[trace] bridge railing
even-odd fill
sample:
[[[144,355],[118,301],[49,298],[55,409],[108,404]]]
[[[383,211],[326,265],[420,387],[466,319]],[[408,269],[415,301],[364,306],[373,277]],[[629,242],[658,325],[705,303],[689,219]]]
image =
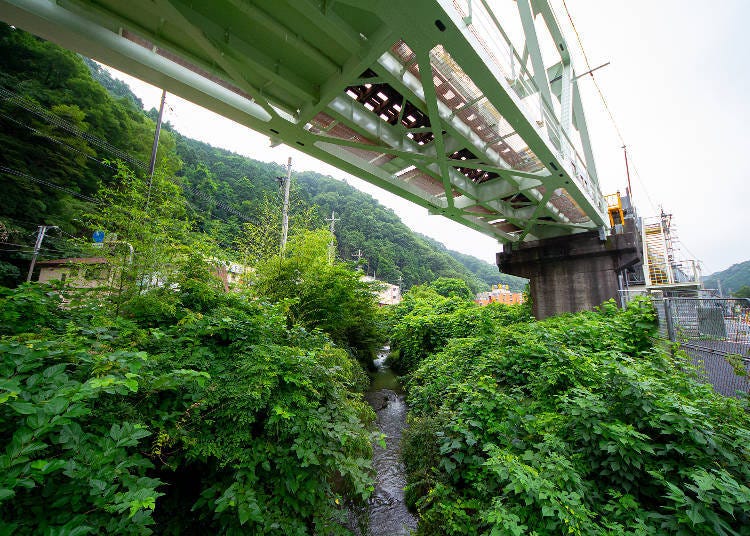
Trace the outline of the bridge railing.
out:
[[[453,5],[466,23],[469,30],[483,47],[485,53],[492,61],[505,78],[517,97],[521,107],[530,121],[540,135],[548,141],[550,146],[556,150],[560,160],[570,166],[569,173],[579,187],[602,213],[606,213],[606,202],[596,183],[589,175],[585,161],[580,155],[577,147],[563,129],[552,104],[545,101],[531,73],[523,62],[507,34],[485,0],[453,0]]]

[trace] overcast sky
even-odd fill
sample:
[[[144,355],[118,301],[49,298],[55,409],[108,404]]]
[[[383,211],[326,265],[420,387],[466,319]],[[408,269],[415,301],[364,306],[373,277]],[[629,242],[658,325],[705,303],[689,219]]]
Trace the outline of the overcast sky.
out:
[[[673,224],[683,246],[682,257],[702,260],[705,275],[750,258],[750,229],[744,216],[750,212],[750,181],[742,156],[750,150],[750,34],[746,28],[750,15],[750,0],[566,0],[592,67],[608,61],[612,64],[594,73],[629,149],[635,203],[642,217],[657,215],[660,206],[674,215]],[[168,107],[165,117],[181,134],[261,160],[283,163],[292,155],[294,170],[313,170],[340,178],[369,193],[394,210],[411,229],[442,241],[448,247],[492,262],[500,247],[495,240],[438,216],[428,216],[425,210],[283,145],[270,150],[268,138],[169,94]],[[589,76],[579,80],[603,192],[625,191],[626,181],[621,143]],[[160,90],[119,73],[112,73],[128,82],[147,108],[158,107]],[[551,0],[575,57],[578,73],[586,71],[561,0]]]

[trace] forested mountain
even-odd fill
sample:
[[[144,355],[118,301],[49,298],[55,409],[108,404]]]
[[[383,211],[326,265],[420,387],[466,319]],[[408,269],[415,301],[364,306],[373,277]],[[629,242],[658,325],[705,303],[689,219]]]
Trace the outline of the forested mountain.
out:
[[[0,141],[5,149],[0,157],[0,184],[7,196],[0,217],[8,236],[0,241],[22,245],[0,257],[0,276],[9,284],[18,277],[29,256],[28,233],[43,223],[58,225],[61,231],[51,234],[41,256],[60,256],[62,245],[55,242],[65,234],[79,236],[90,231],[76,222],[77,215],[101,185],[106,185],[114,173],[110,161],[123,158],[129,166],[138,169],[148,158],[154,127],[154,110],[143,112],[141,101],[121,82],[114,79],[97,64],[19,30],[0,25],[0,88],[3,92],[0,107]],[[411,232],[391,210],[342,181],[310,171],[294,173],[292,224],[310,228],[325,226],[325,219],[335,210],[339,258],[354,261],[353,255],[361,251],[361,268],[381,279],[408,287],[444,276],[464,279],[475,292],[500,282],[520,291],[525,280],[501,275],[494,266],[476,258],[447,250],[442,244]],[[223,248],[242,262],[249,237],[260,231],[252,226],[274,229],[274,206],[279,205],[276,178],[286,173],[278,164],[261,162],[181,136],[166,124],[160,142],[160,163],[184,189],[190,215],[200,230],[214,236]]]
[[[488,285],[494,285],[499,284],[508,285],[511,291],[522,292],[527,284],[527,279],[507,274],[499,273],[497,267],[493,264],[488,263],[473,256],[447,249],[443,244],[427,236],[419,235],[426,241],[438,250],[446,252]]]
[[[66,235],[79,235],[88,230],[77,220],[101,187],[110,183],[116,172],[112,160],[119,159],[136,168],[149,158],[154,124],[130,97],[115,98],[93,79],[88,68],[78,55],[0,23],[0,189],[2,196],[0,209],[0,284],[14,285],[27,267],[37,225],[48,224],[60,226],[45,239],[40,258],[64,255],[67,251]],[[161,154],[174,161],[165,167],[177,170],[173,136],[162,137]]]
[[[401,279],[405,287],[443,277],[453,277],[465,280],[475,292],[497,283],[511,284],[520,291],[526,280],[500,274],[496,267],[473,257],[450,251],[437,241],[413,232],[401,222],[397,215],[370,196],[341,181],[310,171],[293,173],[294,187],[292,197],[298,207],[313,206],[317,208],[309,217],[320,227],[335,210],[339,258],[351,261],[360,250],[363,270],[395,285]],[[261,210],[260,205],[264,199],[275,199],[277,194],[276,178],[286,172],[279,164],[260,162],[175,134],[177,154],[184,163],[180,174],[189,184],[188,198],[205,212],[197,212],[194,217],[208,227],[221,227],[229,238],[243,219],[236,214],[241,213],[253,222]],[[220,218],[235,224],[216,221]],[[216,200],[225,207],[215,205]],[[237,212],[227,212],[230,207]]]
[[[721,282],[721,286],[725,294],[728,295],[737,291],[744,286],[750,286],[750,260],[735,264],[725,270],[714,273],[704,278],[704,284],[706,288],[718,289],[719,279]]]

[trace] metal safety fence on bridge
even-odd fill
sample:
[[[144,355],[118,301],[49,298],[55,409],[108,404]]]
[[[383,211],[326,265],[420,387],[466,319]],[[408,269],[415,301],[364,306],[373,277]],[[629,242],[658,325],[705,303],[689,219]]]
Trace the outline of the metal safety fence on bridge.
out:
[[[750,300],[735,298],[715,298],[663,297],[652,294],[652,299],[659,317],[659,324],[662,335],[670,341],[678,343],[697,367],[703,380],[711,383],[716,391],[726,396],[739,396],[750,392]]]

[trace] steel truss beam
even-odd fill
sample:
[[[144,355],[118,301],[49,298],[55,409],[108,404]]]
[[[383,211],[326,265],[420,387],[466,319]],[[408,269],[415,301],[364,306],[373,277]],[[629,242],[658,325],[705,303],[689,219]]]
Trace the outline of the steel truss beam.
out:
[[[0,0],[0,18],[145,80],[309,154],[417,204],[505,242],[553,236],[605,225],[602,209],[580,185],[568,161],[573,155],[560,153],[524,112],[518,95],[505,78],[498,75],[474,34],[468,30],[472,16],[460,17],[452,0],[411,0],[396,7],[394,0],[373,0],[367,3],[349,0],[286,0],[270,3],[253,0],[132,0],[129,4],[111,0]],[[567,48],[547,0],[518,0],[518,10],[527,37],[521,56],[512,51],[521,78],[530,76],[525,64],[531,59],[534,81],[550,110],[553,97],[561,101],[560,131],[549,135],[569,136],[575,126],[580,133],[586,165],[593,184],[598,184],[582,103]],[[483,141],[460,116],[463,110],[485,99],[498,110],[514,130],[545,165],[541,172],[514,170],[491,146],[500,140]],[[433,83],[431,52],[440,43],[470,77],[482,95],[451,109],[441,100]],[[388,122],[345,94],[346,87],[385,83],[403,97],[397,114],[391,109]],[[560,50],[560,82],[552,81],[543,64],[533,19],[540,13]],[[565,188],[592,222],[575,224],[551,203],[559,188]],[[437,195],[403,179],[412,168],[443,191]],[[390,48],[402,38],[416,54],[404,64],[395,57]],[[426,120],[410,123],[405,119],[407,104],[415,106]],[[520,231],[508,233],[489,222],[511,223]],[[324,128],[314,126],[321,113],[334,120]],[[341,131],[356,133],[356,139],[348,139]],[[362,150],[379,156],[368,160]],[[411,73],[417,68],[424,83]]]

